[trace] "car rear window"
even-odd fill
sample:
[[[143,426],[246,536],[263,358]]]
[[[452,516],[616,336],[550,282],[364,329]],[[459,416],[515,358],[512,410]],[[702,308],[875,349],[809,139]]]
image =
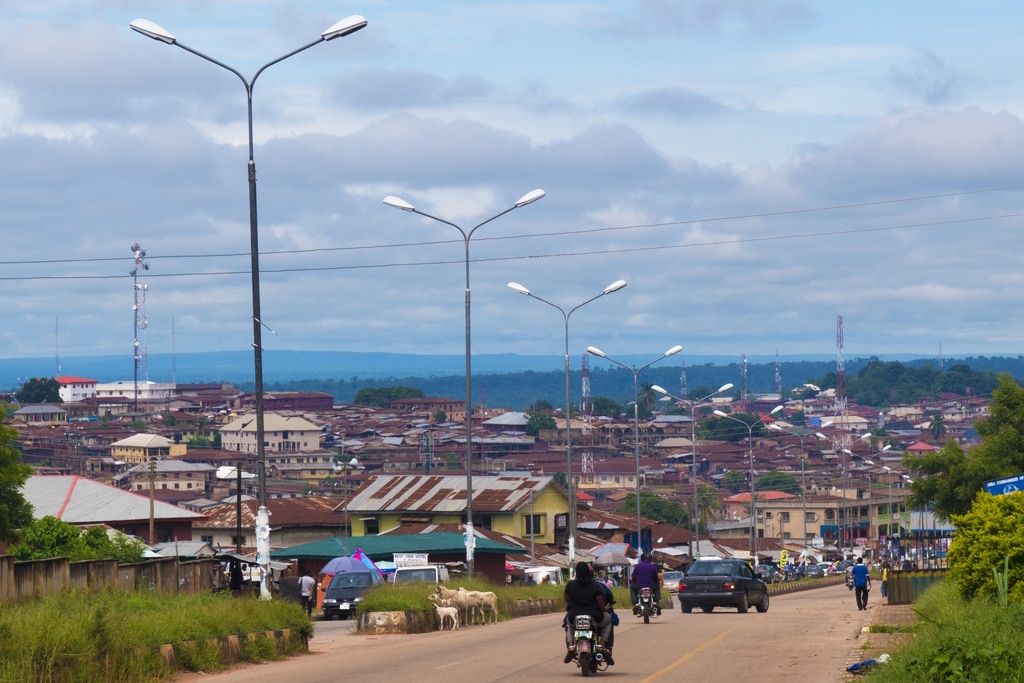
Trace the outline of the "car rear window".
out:
[[[686,574],[690,576],[731,575],[733,566],[730,562],[721,562],[708,561],[704,562],[696,562]]]

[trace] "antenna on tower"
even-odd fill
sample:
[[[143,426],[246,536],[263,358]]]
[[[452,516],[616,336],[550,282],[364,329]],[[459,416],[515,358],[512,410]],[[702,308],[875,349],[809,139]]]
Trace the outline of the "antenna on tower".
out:
[[[684,399],[688,398],[687,378],[686,369],[686,360],[682,361],[680,379],[680,397]]]
[[[782,389],[781,367],[780,365],[778,349],[776,349],[775,356],[775,375],[774,379],[775,385],[775,393],[781,395]]]
[[[741,361],[741,373],[740,396],[741,400],[747,400],[747,371],[748,367],[747,358],[743,353]]]
[[[581,472],[587,474],[593,474],[593,452],[592,409],[589,372],[589,353],[584,353],[582,357],[582,393],[580,415],[582,423]]]
[[[140,345],[139,334],[140,328],[144,331],[148,324],[145,313],[145,293],[148,289],[148,285],[140,281],[140,269],[144,271],[149,269],[149,264],[144,260],[146,253],[139,243],[134,243],[131,248],[135,264],[129,273],[133,278],[134,300],[133,306],[134,352],[134,389],[133,412],[138,415],[138,384],[140,367],[145,369],[148,363],[147,352],[144,344]]]
[[[843,323],[843,317],[839,314],[837,321],[836,341],[837,347],[836,382],[835,395],[835,415],[841,415],[845,414],[847,406],[847,402],[845,376],[845,367],[843,355],[844,340]]]

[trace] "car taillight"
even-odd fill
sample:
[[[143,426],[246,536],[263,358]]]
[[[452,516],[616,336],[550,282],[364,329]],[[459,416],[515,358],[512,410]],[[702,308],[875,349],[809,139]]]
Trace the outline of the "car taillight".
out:
[[[736,586],[734,582],[728,581],[722,586],[726,589],[729,590],[733,590],[737,587]]]
[[[678,586],[678,591],[683,591],[687,589],[687,586],[682,582],[680,582]]]

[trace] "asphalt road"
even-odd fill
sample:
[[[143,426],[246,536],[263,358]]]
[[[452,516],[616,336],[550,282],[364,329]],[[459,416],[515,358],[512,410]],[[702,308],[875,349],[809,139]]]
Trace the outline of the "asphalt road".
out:
[[[714,681],[756,680],[760,683],[794,680],[829,683],[844,680],[845,667],[856,648],[861,628],[870,622],[872,606],[866,611],[857,611],[852,592],[840,585],[774,597],[768,612],[739,614],[733,609],[717,609],[712,613],[682,614],[678,606],[647,626],[627,612],[621,616],[614,653],[616,665],[597,675],[611,680],[644,682],[689,680]],[[352,622],[318,622],[308,655],[260,665],[244,665],[220,674],[188,674],[174,679],[179,682],[260,683],[336,681],[340,679],[365,680],[512,682],[534,683],[581,676],[575,664],[563,664],[564,644],[560,613],[507,620],[502,623],[427,634],[370,636],[352,634]]]

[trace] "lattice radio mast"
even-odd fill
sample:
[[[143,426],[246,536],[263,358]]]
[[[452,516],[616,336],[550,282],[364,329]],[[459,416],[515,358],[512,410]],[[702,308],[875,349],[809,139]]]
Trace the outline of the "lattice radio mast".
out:
[[[742,355],[741,363],[740,394],[741,400],[747,400],[747,371],[748,367],[747,358],[745,354]]]
[[[774,379],[775,393],[781,396],[782,392],[782,387],[781,368],[779,358],[778,349],[776,349],[775,358],[775,374]]]
[[[134,259],[134,265],[129,273],[133,278],[134,300],[133,307],[134,325],[134,389],[133,412],[138,414],[138,387],[140,367],[142,368],[148,377],[148,355],[145,343],[140,344],[139,333],[140,329],[144,331],[148,324],[145,312],[145,294],[148,289],[148,284],[141,282],[140,269],[144,271],[149,269],[149,264],[144,260],[146,253],[139,243],[134,243],[131,248]]]
[[[847,402],[845,378],[845,368],[843,354],[844,341],[843,324],[843,318],[840,314],[837,318],[837,330],[836,334],[837,346],[836,383],[835,400],[835,415],[841,415],[845,414],[847,406]]]
[[[594,473],[593,462],[593,449],[592,410],[589,371],[589,363],[588,354],[584,353],[582,357],[582,392],[580,410],[580,415],[582,424],[581,455],[581,473],[586,474]]]
[[[684,399],[688,398],[687,376],[686,369],[686,364],[684,359],[681,366],[680,383],[680,397]]]

